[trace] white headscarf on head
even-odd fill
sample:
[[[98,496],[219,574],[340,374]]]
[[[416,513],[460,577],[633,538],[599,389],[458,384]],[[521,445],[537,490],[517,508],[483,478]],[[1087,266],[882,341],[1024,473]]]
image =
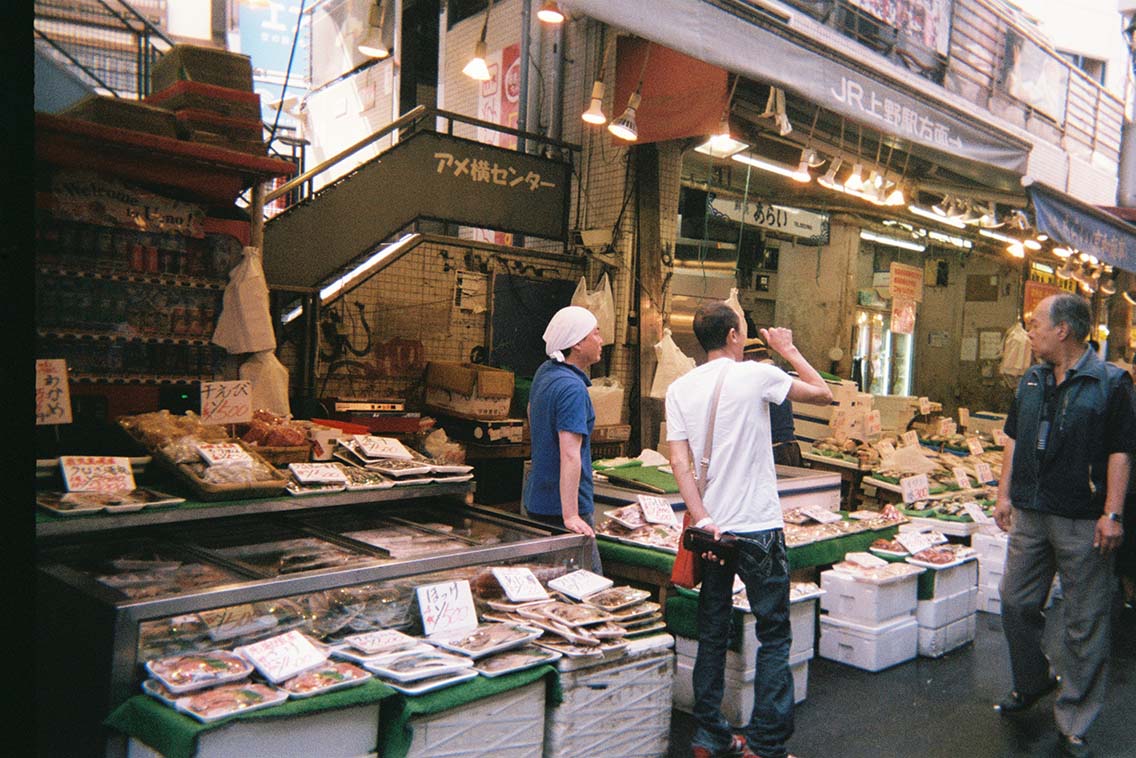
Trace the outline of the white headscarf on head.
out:
[[[559,362],[564,362],[565,358],[562,351],[577,344],[591,333],[597,327],[597,319],[588,309],[578,306],[568,306],[559,310],[551,319],[543,335],[543,339],[546,345],[545,352],[550,358]]]

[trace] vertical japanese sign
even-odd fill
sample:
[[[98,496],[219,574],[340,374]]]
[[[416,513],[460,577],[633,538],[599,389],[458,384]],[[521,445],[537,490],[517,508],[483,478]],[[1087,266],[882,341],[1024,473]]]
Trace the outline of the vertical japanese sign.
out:
[[[890,328],[891,332],[895,334],[913,334],[916,311],[916,305],[914,301],[902,299],[893,299],[892,306]]]
[[[520,92],[520,67],[519,44],[514,44],[489,54],[486,61],[490,74],[490,80],[481,83],[478,95],[478,119],[516,129],[519,122]],[[477,127],[477,141],[511,149],[516,149],[517,141],[515,136],[489,129]],[[503,232],[478,229],[476,239],[496,244],[511,244],[513,235]]]
[[[67,424],[72,423],[72,414],[66,363],[64,359],[36,359],[35,375],[35,403],[36,425]]]
[[[891,262],[889,272],[890,276],[889,285],[890,295],[893,300],[903,300],[917,302],[923,302],[923,286],[924,276],[922,268],[895,262]]]
[[[427,636],[477,627],[477,617],[472,598],[469,582],[462,580],[416,587],[416,595],[421,615],[424,631]]]
[[[232,424],[252,421],[252,408],[251,381],[232,381],[202,382],[200,391],[201,421],[206,424]]]

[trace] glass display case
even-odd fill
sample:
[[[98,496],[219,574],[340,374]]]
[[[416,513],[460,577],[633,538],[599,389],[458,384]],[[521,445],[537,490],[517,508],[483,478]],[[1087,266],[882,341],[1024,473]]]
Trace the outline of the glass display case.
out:
[[[587,538],[551,529],[511,514],[446,498],[438,498],[312,511],[252,515],[118,532],[42,548],[38,557],[37,650],[37,705],[41,742],[50,754],[82,755],[116,753],[100,723],[113,708],[140,690],[146,660],[191,651],[230,649],[296,628],[318,642],[331,643],[353,633],[388,628],[421,634],[413,593],[417,586],[456,579],[469,579],[477,604],[502,594],[488,567],[526,564],[543,580],[580,567]],[[68,729],[57,729],[61,713],[66,713]]]

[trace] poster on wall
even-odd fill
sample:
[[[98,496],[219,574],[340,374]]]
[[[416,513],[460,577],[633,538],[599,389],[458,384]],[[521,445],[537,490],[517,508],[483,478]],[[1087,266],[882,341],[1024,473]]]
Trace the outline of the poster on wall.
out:
[[[491,79],[481,82],[478,95],[477,118],[489,122],[516,129],[519,122],[520,84],[520,67],[519,42],[492,52],[485,58]],[[478,126],[475,137],[478,141],[510,149],[516,148],[517,138],[513,135]],[[478,228],[474,233],[475,240],[504,245],[512,244],[512,234]]]
[[[1036,43],[1011,29],[1005,31],[1005,45],[999,83],[1013,97],[1051,117],[1059,124],[1065,123],[1066,99],[1069,81],[1069,69],[1060,57],[1044,49]]]
[[[1043,299],[1052,295],[1062,294],[1064,291],[1060,287],[1050,284],[1034,281],[1027,281],[1025,285],[1023,304],[1023,318],[1028,320],[1036,307]]]
[[[921,42],[921,44],[943,56],[948,55],[950,40],[950,22],[952,7],[952,0],[851,0],[852,4],[874,17]]]
[[[913,300],[899,299],[893,299],[892,308],[890,329],[893,334],[913,334],[916,311],[916,304]]]
[[[889,268],[889,289],[891,298],[896,301],[904,301],[923,302],[923,268],[904,264],[892,261]]]

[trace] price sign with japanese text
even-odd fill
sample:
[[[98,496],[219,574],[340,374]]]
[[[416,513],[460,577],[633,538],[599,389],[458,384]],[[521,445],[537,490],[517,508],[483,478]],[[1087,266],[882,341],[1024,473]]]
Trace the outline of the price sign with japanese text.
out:
[[[992,433],[995,445],[999,447],[1004,447],[1010,439],[1002,430],[993,430]]]
[[[354,440],[367,458],[383,458],[403,460],[410,460],[414,457],[398,439],[382,437],[370,435],[355,435]]]
[[[919,440],[917,431],[913,430],[905,431],[901,437],[902,445],[909,446],[919,446]]]
[[[842,517],[837,513],[815,504],[801,507],[800,512],[808,516],[819,523],[831,523],[841,521]]]
[[[252,459],[248,452],[238,444],[233,442],[224,443],[200,443],[195,447],[203,460],[210,465],[247,465],[251,463]]]
[[[298,629],[236,649],[271,683],[278,683],[323,663],[326,659],[325,653],[320,652]]]
[[[35,403],[36,425],[68,424],[72,422],[72,413],[66,362],[62,359],[43,359],[35,361]]]
[[[547,599],[548,594],[529,568],[525,567],[495,567],[491,569],[494,576],[505,592],[508,599],[512,602],[519,603]]]
[[[980,441],[977,437],[969,437],[966,441],[970,454],[974,456],[980,456],[984,451],[984,450]]]
[[[896,451],[895,446],[888,440],[882,440],[875,444],[882,458],[892,457]]]
[[[837,407],[832,410],[829,424],[834,436],[838,439],[845,439],[849,434],[852,423],[851,410],[847,408]]]
[[[674,525],[678,524],[672,505],[665,499],[649,495],[638,495],[637,498],[646,521],[652,523]]]
[[[918,397],[919,413],[923,415],[931,414],[931,404],[929,398],[924,396],[925,397]]]
[[[935,544],[934,540],[930,535],[920,532],[908,531],[910,532],[899,532],[895,539],[907,550],[913,555]]]
[[[250,422],[252,418],[252,391],[251,382],[246,380],[224,381],[202,382],[200,386],[200,415],[202,423],[220,425]]]
[[[301,483],[346,483],[347,478],[343,470],[333,463],[291,463],[288,468],[296,480]]]
[[[882,431],[882,420],[880,411],[877,408],[868,412],[865,417],[865,433],[870,436],[879,435]]]
[[[968,472],[964,467],[957,466],[952,468],[952,469],[956,482],[961,489],[970,489],[972,485]]]
[[[938,431],[939,435],[948,436],[954,435],[957,431],[957,426],[954,420],[949,418],[944,418],[939,420]]]
[[[983,461],[975,461],[975,470],[977,479],[982,483],[990,483],[996,480],[989,464]]]
[[[991,523],[992,519],[983,511],[982,507],[975,502],[967,502],[962,505],[964,510],[976,524],[984,524]]]
[[[905,477],[900,479],[900,484],[904,503],[910,503],[929,498],[929,484],[926,474],[919,474],[917,475]]]
[[[468,580],[460,580],[416,587],[416,595],[423,624],[424,632],[427,636],[460,631],[476,627],[478,623]]]
[[[98,456],[61,456],[60,461],[67,490],[75,492],[112,492],[131,491],[135,489],[135,483],[129,458],[123,457]]]
[[[579,569],[549,581],[548,586],[553,589],[575,599],[579,600],[613,586],[613,580],[583,569]]]
[[[969,426],[970,418],[969,408],[960,407],[958,408],[959,426],[964,428]]]

